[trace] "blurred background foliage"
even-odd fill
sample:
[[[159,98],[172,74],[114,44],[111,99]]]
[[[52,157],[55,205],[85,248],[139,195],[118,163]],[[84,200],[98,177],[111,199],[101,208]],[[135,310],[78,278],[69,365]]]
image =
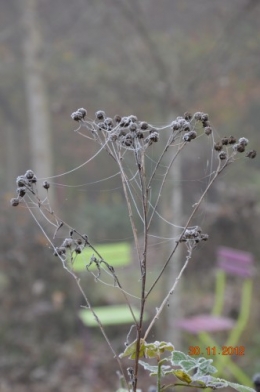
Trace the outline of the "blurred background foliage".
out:
[[[102,109],[109,115],[135,115],[156,125],[164,124],[187,111],[203,111],[209,114],[215,130],[219,136],[244,136],[250,139],[250,146],[257,149],[260,144],[259,128],[260,120],[260,26],[260,3],[256,0],[167,0],[163,1],[89,0],[10,0],[1,2],[0,23],[0,104],[1,132],[0,155],[1,208],[0,299],[0,353],[1,391],[28,390],[28,385],[34,390],[86,390],[88,384],[93,391],[114,389],[115,380],[113,366],[107,367],[107,357],[96,343],[99,339],[98,331],[84,329],[76,316],[82,300],[72,282],[51,254],[45,239],[37,230],[26,211],[9,208],[9,201],[15,190],[15,178],[33,166],[33,141],[28,129],[32,114],[28,114],[28,79],[30,72],[26,66],[26,43],[29,38],[23,23],[27,10],[32,8],[37,19],[32,34],[39,37],[38,63],[46,92],[51,139],[48,149],[54,175],[68,171],[84,162],[97,151],[97,147],[73,132],[76,127],[69,115],[79,107],[85,107],[92,119],[96,110]],[[210,308],[208,303],[201,305],[196,299],[199,290],[211,292],[215,252],[218,245],[233,246],[253,253],[259,260],[259,158],[249,162],[242,157],[217,182],[211,190],[198,217],[198,222],[210,236],[210,241],[194,253],[194,259],[185,275],[184,286],[194,290],[194,306]],[[93,242],[131,240],[131,232],[118,175],[104,182],[97,182],[116,173],[116,168],[105,154],[100,154],[97,160],[65,177],[53,179],[55,207],[62,218],[89,235]],[[184,152],[181,170],[184,215],[190,206],[202,192],[208,157],[205,149],[211,146],[198,145],[191,151]],[[254,313],[244,340],[247,356],[239,359],[250,374],[260,369],[259,347],[259,288],[255,287]],[[93,286],[93,300],[98,304],[106,298],[106,290],[97,291],[95,283],[89,280],[88,287]],[[259,267],[257,263],[255,281],[259,279]],[[33,113],[40,121],[42,113]],[[111,329],[111,336],[119,333]],[[78,184],[89,184],[79,188]],[[202,272],[207,279],[200,278]]]

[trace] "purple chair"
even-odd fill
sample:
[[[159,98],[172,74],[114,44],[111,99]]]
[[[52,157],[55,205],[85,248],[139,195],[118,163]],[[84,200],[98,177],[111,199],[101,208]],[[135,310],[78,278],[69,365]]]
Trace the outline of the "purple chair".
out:
[[[219,247],[217,253],[217,266],[215,296],[215,302],[211,314],[207,315],[203,314],[192,317],[182,319],[177,322],[177,326],[188,333],[197,335],[200,345],[200,351],[206,353],[206,347],[215,347],[216,356],[214,358],[217,362],[219,373],[223,371],[226,365],[231,373],[235,376],[237,380],[243,384],[250,385],[251,381],[232,360],[231,355],[223,355],[221,348],[212,337],[213,334],[220,331],[228,331],[228,337],[225,343],[220,346],[229,347],[230,352],[234,351],[236,346],[242,352],[244,347],[239,344],[239,339],[242,333],[245,329],[250,315],[250,307],[252,295],[252,277],[254,273],[254,259],[251,253],[225,247]],[[228,284],[228,276],[241,278],[241,290],[240,305],[238,308],[238,318],[235,320],[230,317],[225,317],[223,313],[225,294]]]

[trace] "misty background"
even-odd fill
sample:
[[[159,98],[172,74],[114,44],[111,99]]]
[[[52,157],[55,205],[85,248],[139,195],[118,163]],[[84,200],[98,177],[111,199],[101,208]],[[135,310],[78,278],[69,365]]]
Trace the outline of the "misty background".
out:
[[[16,177],[31,168],[40,179],[67,172],[80,165],[96,152],[96,148],[74,132],[78,125],[69,117],[77,108],[84,107],[93,119],[97,110],[104,110],[110,116],[132,114],[155,125],[165,124],[186,112],[202,111],[209,114],[214,130],[219,136],[245,136],[256,151],[260,143],[259,125],[260,121],[260,3],[256,0],[130,0],[72,0],[1,0],[0,5],[0,107],[1,129],[0,158],[1,207],[0,223],[1,237],[0,260],[0,391],[12,391],[85,391],[116,390],[115,365],[97,330],[85,327],[77,317],[82,300],[74,283],[53,256],[48,244],[25,208],[11,208],[9,200],[16,192]],[[210,310],[214,280],[214,261],[218,246],[223,245],[251,252],[256,260],[254,294],[249,325],[239,344],[246,346],[246,355],[239,359],[239,365],[251,376],[260,369],[259,296],[259,194],[260,188],[259,159],[249,160],[242,157],[221,176],[210,191],[197,220],[211,239],[195,251],[192,262],[185,274],[180,299],[185,315]],[[72,225],[87,233],[93,243],[112,243],[132,238],[119,178],[115,176],[106,182],[100,181],[116,172],[105,155],[100,154],[99,159],[69,175],[53,180],[51,197],[56,212]],[[182,201],[180,215],[184,217],[191,204],[199,198],[205,186],[208,157],[203,144],[183,154],[180,166],[178,186]],[[92,278],[89,282],[94,304],[113,303],[113,297],[107,299],[105,290],[98,290]],[[122,337],[118,336],[118,328],[112,326],[109,332],[117,347],[121,347],[128,327],[122,327]],[[169,188],[163,208],[167,212],[171,205],[173,189]],[[199,294],[208,293],[201,304]],[[159,287],[154,296],[155,301],[160,295]],[[194,293],[191,302],[188,291]],[[189,344],[183,339],[183,349]],[[82,187],[72,187],[80,184],[89,184]]]

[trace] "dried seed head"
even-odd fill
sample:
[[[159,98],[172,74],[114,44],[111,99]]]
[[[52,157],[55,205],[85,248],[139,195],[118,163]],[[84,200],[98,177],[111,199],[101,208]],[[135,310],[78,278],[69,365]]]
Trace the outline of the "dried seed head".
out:
[[[105,124],[110,127],[114,126],[113,125],[113,121],[112,118],[107,117],[105,120]]]
[[[120,126],[124,127],[128,127],[130,123],[130,121],[128,117],[122,117],[120,124]]]
[[[101,110],[100,110],[96,112],[95,115],[96,119],[99,120],[104,120],[106,116],[105,112]]]
[[[27,170],[25,174],[25,176],[28,180],[32,179],[35,175],[33,171],[31,170]]]
[[[210,122],[208,121],[202,121],[202,124],[203,128],[209,127],[210,126]]]
[[[238,142],[239,144],[244,146],[245,148],[248,144],[248,139],[247,139],[244,137],[243,137],[239,139]]]
[[[80,108],[76,111],[80,113],[81,113],[83,120],[87,114],[87,110],[83,108]]]
[[[148,128],[148,123],[146,122],[141,122],[140,125],[140,129],[145,130],[149,129]]]
[[[191,126],[189,122],[185,122],[183,125],[183,129],[185,132],[189,132],[191,130]]]
[[[229,139],[228,137],[224,137],[221,139],[222,145],[228,145]]]
[[[234,136],[230,136],[228,139],[228,144],[232,144],[231,145],[236,143],[236,138]]]
[[[114,122],[116,123],[120,123],[121,119],[121,116],[117,115],[115,115],[114,118]]]
[[[133,123],[129,125],[131,126],[129,127],[130,131],[134,132],[135,130],[136,132],[137,126],[135,123]]]
[[[138,139],[143,139],[144,137],[143,133],[140,131],[138,131],[136,135]]]
[[[179,130],[180,126],[179,122],[175,121],[173,121],[171,125],[172,125],[173,131],[178,130]]]
[[[209,136],[212,132],[212,128],[209,126],[208,126],[204,128],[204,133]]]
[[[234,150],[240,153],[243,153],[245,151],[245,147],[241,144],[234,144],[233,147]]]
[[[42,185],[44,189],[48,190],[50,187],[50,186],[49,182],[45,181],[44,181]]]
[[[137,118],[135,115],[130,115],[129,118],[130,121],[133,122],[137,122],[138,119]]]
[[[28,185],[28,179],[27,179],[22,175],[20,176],[18,176],[16,180],[16,184],[18,187],[22,187]]]
[[[75,241],[71,238],[67,238],[63,241],[62,246],[62,247],[69,248],[71,248],[74,242]]]
[[[74,121],[78,121],[77,122],[81,120],[82,118],[81,114],[78,112],[73,112],[71,115],[71,117]]]
[[[119,137],[115,134],[114,134],[110,136],[110,140],[113,142],[115,142],[118,138]]]
[[[196,131],[190,131],[189,133],[191,140],[195,139],[197,136],[197,135]]]
[[[10,204],[13,206],[18,206],[19,204],[19,198],[13,198],[10,200]]]
[[[218,142],[214,144],[214,149],[217,151],[221,151],[222,149],[222,142]]]
[[[32,184],[38,183],[37,182],[37,177],[35,176],[30,180],[28,181]]]
[[[203,113],[201,112],[197,112],[194,114],[194,118],[196,121],[200,121],[202,117]]]
[[[83,108],[78,109],[75,113],[74,111],[71,115],[71,118],[75,121],[79,122],[79,121],[83,120],[87,113],[87,111]]]
[[[254,150],[249,151],[246,155],[246,157],[251,158],[249,159],[254,159],[256,156],[256,151]]]
[[[220,160],[226,160],[227,158],[227,153],[225,151],[221,151],[218,156]]]
[[[204,113],[202,113],[201,117],[201,121],[204,122],[209,120],[209,118],[208,114]]]
[[[183,136],[183,140],[187,142],[189,142],[197,137],[197,135],[196,131],[190,131],[186,133]]]
[[[65,254],[66,254],[66,250],[65,248],[61,246],[62,247],[56,247],[54,252],[54,256],[61,256]]]
[[[88,239],[88,235],[84,234],[83,233],[82,237],[87,245],[88,243],[89,245]]]
[[[186,142],[190,142],[191,140],[189,133],[185,133],[183,136],[183,140]]]
[[[151,131],[153,132],[150,131],[150,135],[149,136],[150,141],[154,142],[158,142],[159,138],[159,133],[155,131]]]
[[[196,244],[200,242],[201,241],[205,241],[208,239],[208,235],[207,234],[203,234],[200,227],[197,226],[193,228],[186,229],[183,235],[180,240],[180,242],[194,241]]]
[[[126,147],[130,147],[132,144],[132,140],[128,138],[124,140],[123,143]]]
[[[106,124],[104,122],[100,122],[98,125],[98,130],[102,131],[100,130],[106,130],[107,128]]]
[[[190,124],[182,117],[180,116],[176,118],[177,123],[178,121],[179,126],[183,128],[188,124]]]
[[[190,121],[192,118],[192,114],[189,112],[185,112],[184,115],[184,117],[186,121]]]
[[[27,191],[26,187],[19,187],[18,189],[17,187],[17,192],[19,197],[24,197],[26,193],[26,189]]]
[[[78,245],[75,249],[75,253],[78,254],[80,254],[82,251],[80,247]]]

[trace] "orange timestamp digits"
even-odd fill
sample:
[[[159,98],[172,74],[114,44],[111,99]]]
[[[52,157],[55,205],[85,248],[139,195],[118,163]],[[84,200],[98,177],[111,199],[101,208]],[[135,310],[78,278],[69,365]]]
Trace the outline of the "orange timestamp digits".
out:
[[[188,355],[192,356],[208,354],[206,355],[234,355],[241,356],[245,354],[245,347],[243,346],[234,346],[236,347],[230,346],[222,346],[221,349],[214,346],[211,347],[209,346],[205,348],[205,353],[201,351],[200,347],[198,346],[189,346],[189,350]]]

